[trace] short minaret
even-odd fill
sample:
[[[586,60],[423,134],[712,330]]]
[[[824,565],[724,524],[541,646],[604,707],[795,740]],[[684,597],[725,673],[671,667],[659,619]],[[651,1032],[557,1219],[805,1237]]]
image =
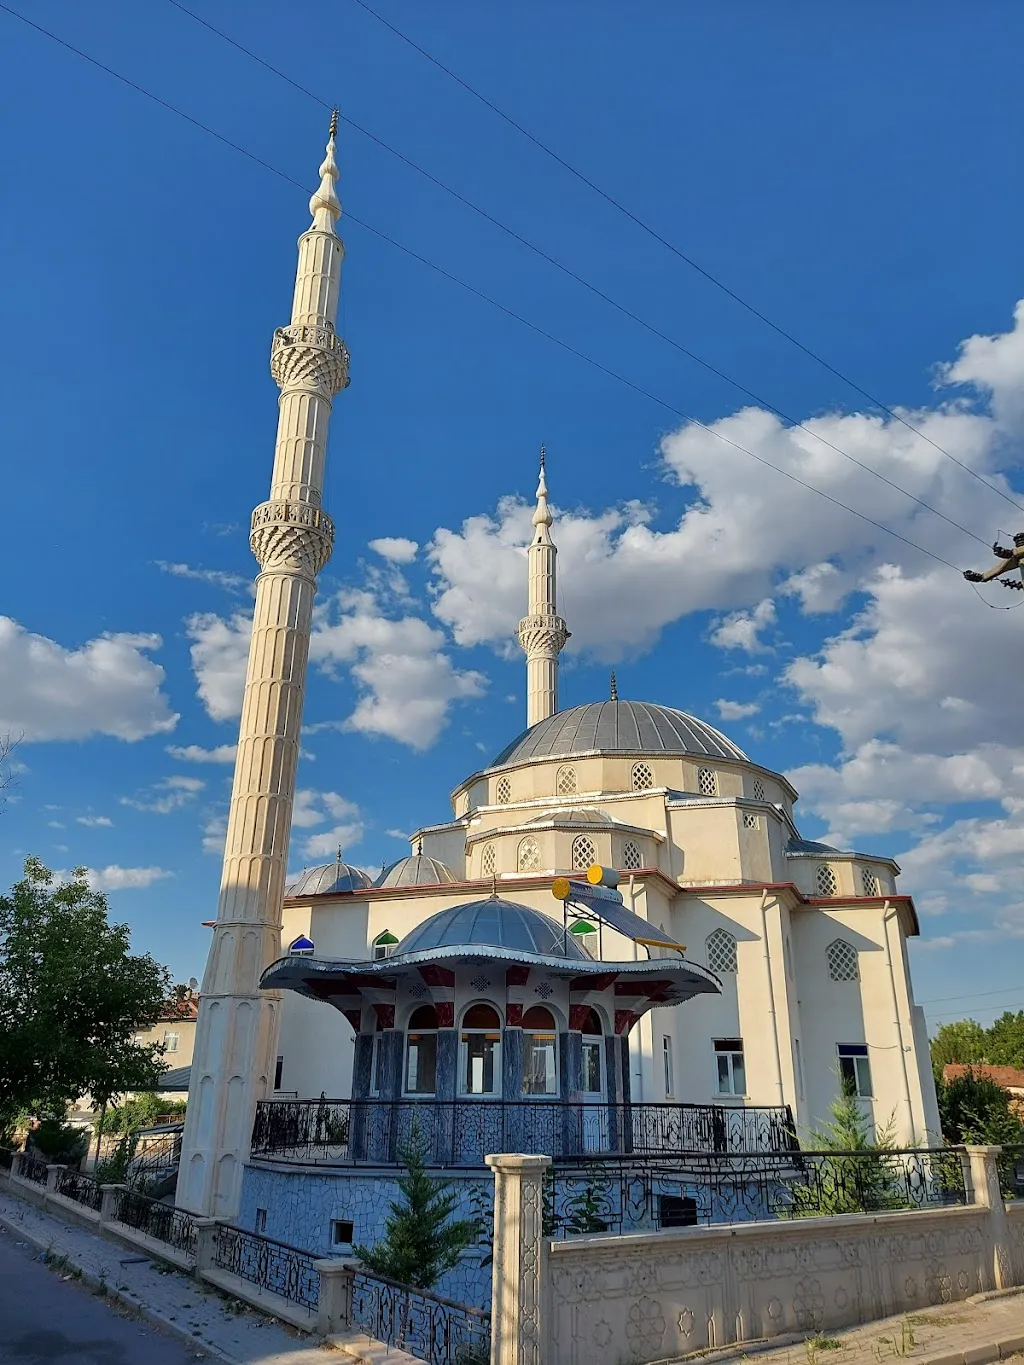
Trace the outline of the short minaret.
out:
[[[528,550],[529,581],[528,614],[519,622],[518,639],[527,657],[527,725],[532,726],[556,713],[558,709],[558,656],[570,634],[556,607],[556,549],[550,533],[552,517],[547,501],[545,448],[541,446],[536,509],[533,516],[535,532]]]
[[[335,330],[344,247],[334,228],[342,209],[336,192],[335,113],[317,190],[310,201],[313,224],[300,238],[291,322],[274,333],[269,369],[281,392],[270,498],[252,513],[250,545],[260,565],[216,925],[202,988],[176,1202],[192,1211],[229,1219],[237,1213],[243,1162],[248,1154],[255,1102],[266,1095],[274,1077],[280,995],[258,988],[262,970],[279,956],[282,910],[316,576],[330,557],[335,527],[322,508],[327,437],[333,397],[349,384],[349,355]]]

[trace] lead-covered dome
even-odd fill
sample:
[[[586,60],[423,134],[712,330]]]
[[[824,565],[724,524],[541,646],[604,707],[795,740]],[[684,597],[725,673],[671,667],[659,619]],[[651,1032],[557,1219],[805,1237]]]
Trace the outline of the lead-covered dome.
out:
[[[637,753],[646,755],[664,753],[691,755],[697,757],[748,761],[744,752],[723,734],[702,720],[674,708],[645,702],[608,701],[582,705],[558,712],[523,732],[494,759],[490,766],[494,768],[538,759],[601,752]]]
[[[375,888],[387,888],[413,886],[450,884],[459,881],[454,872],[443,862],[422,854],[415,854],[398,860],[383,870],[373,884]]]
[[[571,933],[565,934],[561,925],[542,913],[527,906],[492,896],[487,899],[449,908],[433,915],[411,931],[399,944],[396,955],[447,948],[470,947],[496,947],[519,953],[586,959]]]
[[[284,893],[286,897],[298,897],[359,891],[371,886],[371,878],[360,869],[339,860],[334,862],[304,870],[296,881],[287,886]]]

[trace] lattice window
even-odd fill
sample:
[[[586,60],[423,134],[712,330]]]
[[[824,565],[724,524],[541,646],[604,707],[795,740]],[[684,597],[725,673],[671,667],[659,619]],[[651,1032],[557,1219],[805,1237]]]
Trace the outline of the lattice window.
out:
[[[743,826],[748,829],[758,829],[758,817],[755,813],[745,811],[743,814]]]
[[[815,875],[815,883],[817,895],[823,897],[835,897],[838,893],[838,882],[833,868],[828,864],[818,864]]]
[[[639,870],[642,866],[642,855],[639,847],[634,841],[629,841],[624,845],[622,855],[622,866],[624,870]]]
[[[718,975],[737,972],[737,939],[723,927],[713,931],[706,939],[706,948],[707,962],[709,969]]]
[[[718,785],[716,773],[712,770],[705,768],[701,768],[698,772],[698,789],[701,795],[708,797],[713,797],[718,795]]]
[[[496,870],[496,852],[493,844],[489,844],[484,847],[481,858],[481,872],[482,876],[487,877],[493,876]]]
[[[540,851],[536,840],[531,837],[526,837],[519,843],[517,864],[519,872],[529,872],[537,870],[540,865]]]
[[[763,782],[759,778],[754,780],[752,788],[752,796],[754,800],[761,801],[766,801],[766,794]]]
[[[511,785],[510,781],[507,777],[503,777],[498,780],[495,790],[496,801],[500,804],[507,804],[511,799]]]
[[[559,768],[556,775],[556,791],[558,795],[571,795],[578,791],[576,772],[572,766],[567,765]]]
[[[875,873],[869,868],[863,868],[861,872],[861,878],[864,895],[870,897],[877,897],[880,893],[880,888],[878,879]]]
[[[647,763],[639,762],[633,765],[631,776],[631,786],[634,791],[645,791],[654,787],[654,778],[653,771]]]
[[[596,850],[593,842],[587,835],[579,835],[573,841],[571,855],[573,869],[586,869],[597,861]]]
[[[826,947],[826,959],[830,978],[834,981],[854,981],[859,979],[858,955],[856,949],[846,940],[836,939]]]

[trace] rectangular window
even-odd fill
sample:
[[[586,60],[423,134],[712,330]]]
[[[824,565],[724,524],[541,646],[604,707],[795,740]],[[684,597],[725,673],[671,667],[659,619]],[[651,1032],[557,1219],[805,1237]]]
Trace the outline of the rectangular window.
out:
[[[331,1223],[331,1240],[333,1246],[351,1246],[354,1239],[354,1224],[352,1220],[334,1219]]]
[[[659,1225],[663,1228],[694,1226],[698,1225],[698,1212],[696,1200],[692,1197],[672,1195],[661,1195],[659,1199]]]
[[[165,1031],[163,1035],[163,1043],[165,1052],[172,1053],[178,1051],[179,1041],[179,1033],[174,1031]]]
[[[274,1081],[274,1090],[281,1090],[283,1074],[283,1065],[284,1059],[282,1055],[276,1057]]]
[[[254,1229],[257,1234],[265,1233],[267,1220],[267,1209],[263,1208],[257,1208],[255,1212],[255,1225]]]
[[[522,1093],[528,1095],[557,1095],[556,1050],[556,1039],[554,1033],[525,1032],[523,1036],[523,1072]]]
[[[741,1096],[746,1094],[745,1066],[742,1039],[737,1038],[715,1040],[714,1046],[716,1057],[716,1086],[718,1094]]]
[[[500,1032],[471,1031],[463,1033],[461,1037],[462,1065],[462,1093],[468,1095],[493,1095],[498,1093],[500,1077]]]
[[[603,1043],[599,1041],[584,1041],[582,1045],[582,1060],[583,1092],[590,1095],[604,1095],[602,1057]]]
[[[663,1060],[664,1090],[666,1096],[672,1096],[674,1092],[673,1059],[672,1054],[672,1040],[670,1036],[663,1035]]]
[[[410,1094],[434,1095],[436,1088],[436,1033],[429,1032],[420,1034],[409,1034],[407,1043],[406,1092]]]
[[[872,1088],[867,1046],[863,1044],[837,1044],[839,1071],[843,1094],[867,1098],[872,1097]]]

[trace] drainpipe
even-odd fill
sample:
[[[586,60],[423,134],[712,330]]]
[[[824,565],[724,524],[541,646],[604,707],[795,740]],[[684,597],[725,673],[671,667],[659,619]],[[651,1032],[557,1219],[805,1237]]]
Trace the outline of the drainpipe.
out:
[[[910,1126],[910,1136],[911,1146],[916,1145],[917,1138],[915,1121],[911,1099],[908,1069],[901,1022],[888,926],[890,919],[898,916],[898,908],[890,906],[890,902],[886,899],[883,909],[883,930],[890,983],[894,1025],[900,1057],[904,1097]]]
[[[778,1095],[778,1105],[784,1106],[785,1102],[778,1026],[770,949],[769,945],[767,923],[767,907],[768,889],[762,891],[761,904],[762,938],[768,993],[769,1008],[776,1067],[776,1076]]]

